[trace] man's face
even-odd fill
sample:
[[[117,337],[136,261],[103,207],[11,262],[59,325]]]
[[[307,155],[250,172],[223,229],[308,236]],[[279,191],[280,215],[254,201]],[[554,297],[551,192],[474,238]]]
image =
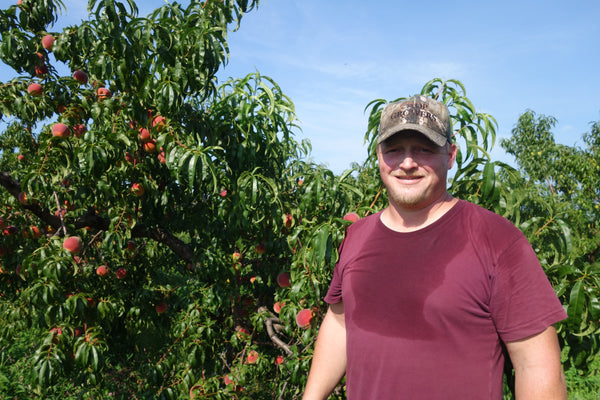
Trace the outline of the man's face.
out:
[[[453,166],[457,149],[455,144],[447,144],[442,147],[436,145],[420,133],[412,131],[394,135],[380,144],[377,149],[381,178],[387,189],[390,204],[401,209],[414,211],[423,209],[445,199],[447,194],[446,189],[447,172]]]

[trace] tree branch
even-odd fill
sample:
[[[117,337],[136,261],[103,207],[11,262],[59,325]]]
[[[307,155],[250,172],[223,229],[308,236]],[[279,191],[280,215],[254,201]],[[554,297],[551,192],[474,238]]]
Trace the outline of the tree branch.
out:
[[[132,229],[132,236],[140,238],[147,237],[166,245],[178,256],[185,261],[189,263],[194,263],[195,258],[192,248],[187,244],[176,237],[167,230],[161,227],[150,228],[143,224],[137,224]],[[110,220],[97,215],[93,208],[89,208],[86,212],[75,219],[72,223],[76,229],[90,227],[99,230],[108,230],[110,224]],[[48,209],[44,209],[38,204],[26,204],[21,206],[37,216],[41,221],[50,226],[57,232],[62,231],[62,235],[67,233],[61,229],[63,223],[60,217],[52,214]],[[19,194],[21,191],[21,184],[12,178],[8,172],[0,172],[0,186],[4,187],[11,195],[18,199]]]

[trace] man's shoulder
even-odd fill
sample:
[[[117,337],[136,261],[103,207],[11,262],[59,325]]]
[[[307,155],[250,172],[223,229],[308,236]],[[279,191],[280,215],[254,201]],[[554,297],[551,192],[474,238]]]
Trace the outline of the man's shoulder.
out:
[[[461,212],[461,216],[468,221],[472,226],[481,228],[486,231],[505,231],[520,232],[516,226],[507,218],[477,204],[464,200],[460,200],[459,204],[462,204]]]

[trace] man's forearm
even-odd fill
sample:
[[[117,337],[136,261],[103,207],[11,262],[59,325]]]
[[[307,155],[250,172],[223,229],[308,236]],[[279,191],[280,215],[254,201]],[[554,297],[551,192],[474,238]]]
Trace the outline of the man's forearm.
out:
[[[342,307],[342,314],[337,314],[330,308],[325,316],[318,335],[308,380],[304,393],[303,400],[325,400],[344,376],[346,367],[346,344],[345,327],[343,323],[343,305]],[[335,305],[331,308],[335,309]]]
[[[516,372],[515,379],[515,394],[516,400],[567,400],[567,393],[565,379],[563,373],[558,371],[550,375],[541,373],[534,371],[524,371]]]

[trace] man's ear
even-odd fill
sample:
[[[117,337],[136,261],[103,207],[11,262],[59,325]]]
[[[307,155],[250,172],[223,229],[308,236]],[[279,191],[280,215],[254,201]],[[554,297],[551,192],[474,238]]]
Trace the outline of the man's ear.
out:
[[[450,143],[449,146],[449,151],[448,166],[448,170],[450,170],[453,166],[456,159],[458,149],[456,144],[454,143]]]

